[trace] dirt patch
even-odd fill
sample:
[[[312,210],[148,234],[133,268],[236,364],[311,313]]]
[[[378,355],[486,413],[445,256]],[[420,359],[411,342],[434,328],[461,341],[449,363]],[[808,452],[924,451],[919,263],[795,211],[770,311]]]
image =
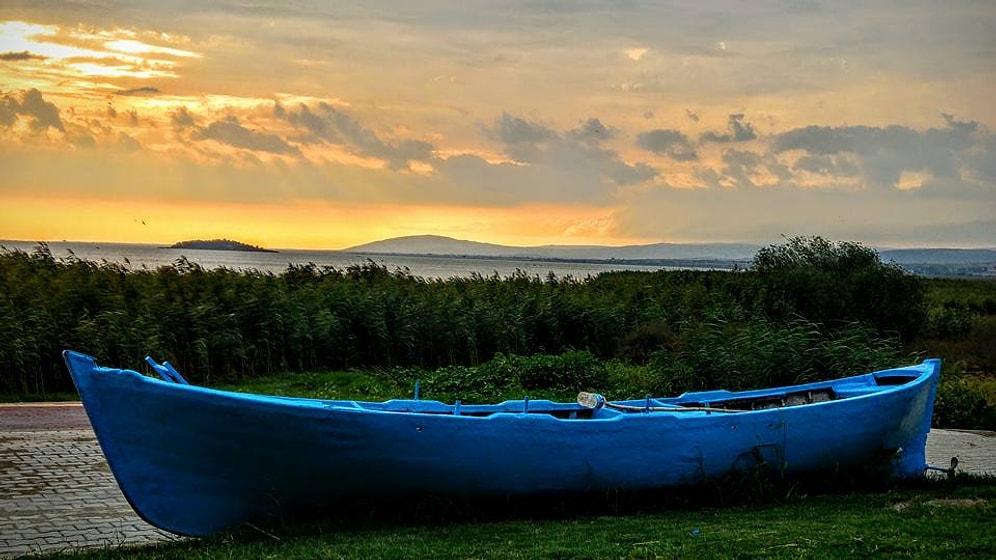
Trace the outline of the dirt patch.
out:
[[[924,505],[931,507],[984,507],[988,505],[988,501],[983,499],[935,499],[924,502]]]
[[[979,507],[984,508],[990,505],[988,500],[980,499],[934,499],[923,502],[912,500],[894,503],[888,507],[894,511],[901,512],[906,511],[916,506],[923,506],[935,508],[950,508],[959,507],[964,508]]]

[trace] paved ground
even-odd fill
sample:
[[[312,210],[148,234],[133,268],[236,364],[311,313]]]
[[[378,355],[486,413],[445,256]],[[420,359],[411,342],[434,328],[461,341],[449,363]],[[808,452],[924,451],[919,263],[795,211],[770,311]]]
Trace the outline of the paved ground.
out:
[[[31,553],[60,551],[85,546],[116,546],[146,543],[176,538],[156,529],[139,519],[124,499],[109,470],[82,407],[77,404],[57,404],[44,406],[0,405],[0,558],[15,557]]]
[[[139,519],[127,504],[111,475],[83,410],[78,404],[0,405],[0,559],[42,552],[52,552],[87,546],[121,546],[163,541],[178,538],[157,530]],[[933,430],[928,438],[927,453],[930,464],[947,467],[954,456],[959,457],[959,471],[996,474],[996,433],[943,430]]]

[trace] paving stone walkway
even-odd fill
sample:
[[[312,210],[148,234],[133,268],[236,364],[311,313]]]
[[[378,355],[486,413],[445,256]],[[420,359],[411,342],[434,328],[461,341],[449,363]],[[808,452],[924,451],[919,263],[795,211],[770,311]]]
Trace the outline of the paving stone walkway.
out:
[[[14,558],[27,555],[99,546],[126,546],[173,540],[179,538],[160,531],[141,520],[131,509],[114,481],[80,405],[67,403],[46,405],[0,405],[0,558]],[[927,454],[930,464],[947,467],[952,457],[959,457],[959,470],[964,472],[996,474],[996,432],[933,430],[928,439]]]
[[[141,520],[127,503],[115,482],[81,406],[68,404],[35,406],[0,405],[0,559],[44,552],[54,552],[82,547],[131,545],[176,539]]]

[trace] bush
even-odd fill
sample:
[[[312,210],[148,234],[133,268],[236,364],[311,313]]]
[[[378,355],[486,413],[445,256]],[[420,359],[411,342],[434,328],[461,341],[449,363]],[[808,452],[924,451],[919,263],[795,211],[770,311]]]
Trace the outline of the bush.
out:
[[[971,326],[967,338],[966,351],[976,366],[991,372],[996,372],[996,316],[990,315],[979,319]]]
[[[933,427],[946,428],[996,430],[996,403],[989,402],[983,389],[975,384],[971,379],[957,377],[950,380],[942,380],[938,388],[935,404],[933,420]]]
[[[860,321],[874,326],[879,333],[889,335],[898,334],[902,340],[910,340],[918,334],[926,318],[926,287],[922,280],[893,263],[883,264],[876,251],[852,242],[832,242],[819,237],[795,237],[783,244],[764,247],[754,257],[752,269],[757,275],[760,286],[759,303],[766,316],[775,320],[785,320],[797,315],[832,328],[853,321]]]
[[[525,390],[550,390],[561,392],[588,390],[604,387],[607,377],[606,366],[591,353],[586,351],[569,351],[560,355],[536,355],[523,359],[519,364],[518,380]]]
[[[842,325],[835,330],[828,330],[815,323],[801,319],[780,323],[762,319],[743,323],[717,318],[690,326],[682,332],[679,351],[665,350],[657,353],[651,365],[664,381],[661,385],[677,391],[713,389],[739,390],[780,386],[853,375],[900,364],[902,360],[897,339],[877,337],[874,330],[860,323],[853,322]]]
[[[512,395],[521,396],[522,394],[514,377],[503,375],[498,368],[488,368],[481,366],[446,366],[430,371],[419,368],[400,368],[394,372],[395,378],[406,378],[407,383],[413,386],[416,381],[420,383],[420,393],[422,398],[447,402],[454,402],[458,400],[470,404],[498,402]]]
[[[925,333],[929,336],[941,339],[953,339],[966,337],[972,326],[972,313],[961,307],[947,304],[941,307],[933,307],[928,311]]]

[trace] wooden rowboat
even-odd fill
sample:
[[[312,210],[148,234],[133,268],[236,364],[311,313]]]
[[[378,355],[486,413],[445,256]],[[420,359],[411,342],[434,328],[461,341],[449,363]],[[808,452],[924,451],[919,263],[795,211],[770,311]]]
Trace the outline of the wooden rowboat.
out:
[[[576,404],[527,399],[488,405],[464,405],[417,399],[380,402],[337,401],[242,394],[189,385],[170,365],[149,361],[162,380],[130,370],[101,367],[89,356],[67,350],[63,354],[100,444],[121,490],[137,513],[152,525],[181,535],[206,536],[287,511],[359,498],[418,495],[494,496],[662,488],[693,485],[763,463],[789,475],[830,472],[881,462],[895,477],[921,477],[926,469],[925,447],[941,365],[939,360],[819,383],[744,392],[712,391],[613,403],[597,395],[582,394]]]

